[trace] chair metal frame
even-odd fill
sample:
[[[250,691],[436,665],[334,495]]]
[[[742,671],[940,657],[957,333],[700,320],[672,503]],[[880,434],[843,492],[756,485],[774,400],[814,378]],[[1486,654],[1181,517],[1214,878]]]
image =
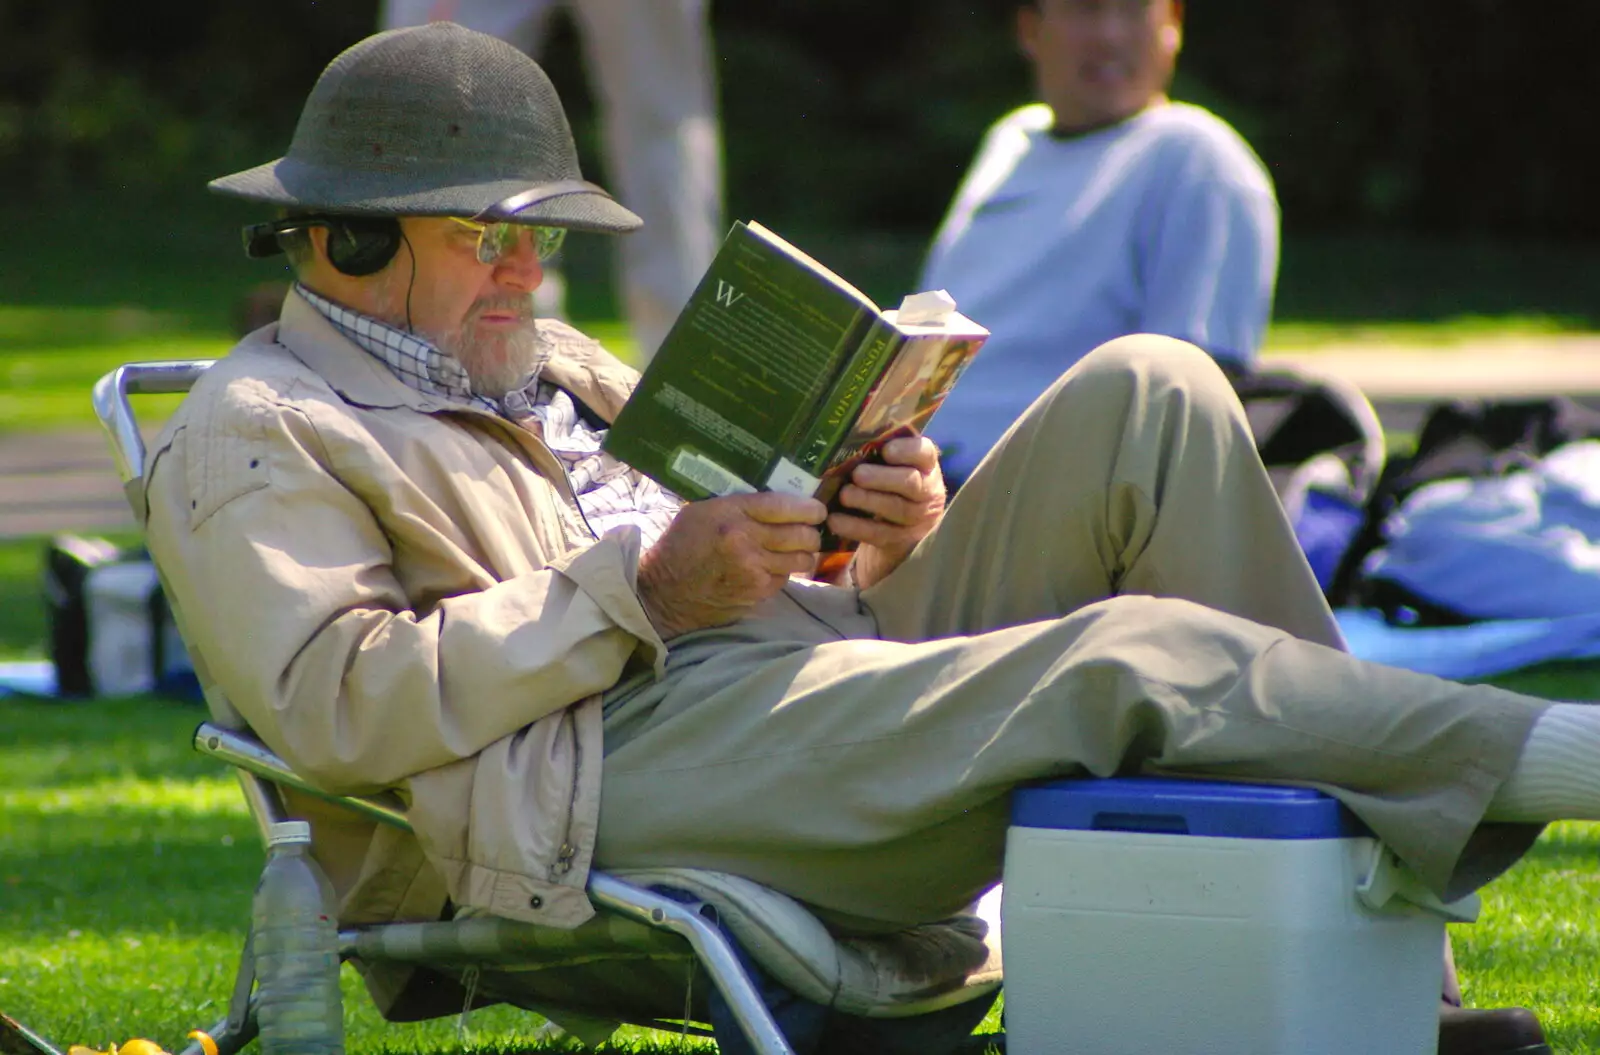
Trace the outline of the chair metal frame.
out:
[[[723,996],[745,1036],[760,1055],[794,1055],[726,936],[702,914],[705,902],[671,900],[598,871],[590,871],[586,893],[599,911],[612,913],[682,938]],[[233,767],[250,810],[264,838],[270,824],[289,818],[278,787],[294,788],[384,824],[409,831],[411,827],[401,810],[379,798],[331,795],[315,788],[252,736],[207,721],[199,726],[193,739],[196,749]],[[141,523],[146,513],[143,484],[146,461],[145,444],[129,399],[130,395],[187,393],[213,360],[130,363],[116,368],[97,381],[92,395],[96,414],[109,437],[117,470],[132,508]],[[219,1055],[233,1055],[258,1034],[249,941],[247,937],[227,1016],[207,1031]],[[360,937],[374,927],[341,929],[339,940],[341,959],[354,957]],[[181,1055],[206,1055],[198,1041],[185,1048]],[[679,1023],[636,1022],[661,1028],[679,1029]]]

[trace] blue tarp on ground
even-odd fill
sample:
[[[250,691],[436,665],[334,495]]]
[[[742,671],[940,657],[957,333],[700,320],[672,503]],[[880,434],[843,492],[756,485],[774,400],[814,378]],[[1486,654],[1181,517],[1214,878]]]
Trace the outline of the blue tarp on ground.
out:
[[[1395,584],[1431,605],[1476,620],[1567,618],[1600,613],[1600,439],[1566,444],[1525,467],[1498,477],[1437,480],[1413,491],[1383,525],[1385,543],[1363,561],[1363,575]]]
[[[52,697],[56,695],[57,681],[53,664],[47,660],[0,662],[0,696],[17,695]]]
[[[1379,612],[1362,609],[1339,609],[1336,615],[1353,654],[1361,658],[1453,679],[1480,678],[1550,661],[1600,658],[1600,613],[1541,619],[1495,620],[1454,627],[1400,627],[1387,624]]]
[[[57,699],[58,682],[53,664],[48,660],[0,661],[0,699],[8,696]],[[203,698],[197,679],[192,670],[185,668],[172,671],[159,683],[136,690],[166,697],[199,701]],[[83,701],[85,697],[67,697],[75,701]]]

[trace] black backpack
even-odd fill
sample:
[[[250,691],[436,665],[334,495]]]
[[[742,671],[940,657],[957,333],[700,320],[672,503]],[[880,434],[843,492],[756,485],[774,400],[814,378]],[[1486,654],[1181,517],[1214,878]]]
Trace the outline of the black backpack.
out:
[[[1364,523],[1365,510],[1379,483],[1386,463],[1385,436],[1375,411],[1356,385],[1339,378],[1282,367],[1269,369],[1229,370],[1229,376],[1243,405],[1261,457],[1296,530],[1297,535],[1330,602],[1334,600],[1333,587],[1349,545]]]

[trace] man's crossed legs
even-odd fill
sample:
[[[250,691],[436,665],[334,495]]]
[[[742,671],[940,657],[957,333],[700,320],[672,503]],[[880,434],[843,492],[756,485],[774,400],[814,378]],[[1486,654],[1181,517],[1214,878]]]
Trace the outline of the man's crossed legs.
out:
[[[1028,411],[962,488],[940,526],[890,578],[864,593],[857,621],[817,619],[787,595],[734,625],[675,640],[667,678],[631,685],[609,701],[598,859],[600,867],[679,865],[735,871],[806,901],[834,920],[887,927],[949,916],[999,879],[1010,787],[1049,776],[1151,771],[1314,784],[1330,790],[1360,814],[1435,891],[1453,896],[1492,877],[1532,841],[1537,826],[1516,825],[1508,846],[1473,838],[1493,794],[1509,772],[1543,705],[1527,697],[1361,662],[1348,655],[1268,480],[1231,387],[1212,361],[1189,345],[1159,337],[1116,340],[1082,361]]]

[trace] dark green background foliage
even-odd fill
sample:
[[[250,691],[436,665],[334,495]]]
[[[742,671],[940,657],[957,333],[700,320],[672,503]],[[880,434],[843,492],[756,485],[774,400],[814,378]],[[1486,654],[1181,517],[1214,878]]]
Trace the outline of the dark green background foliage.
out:
[[[1193,0],[1177,94],[1219,109],[1252,139],[1277,179],[1287,221],[1297,231],[1347,230],[1353,225],[1427,234],[1592,238],[1600,232],[1585,156],[1595,128],[1591,105],[1600,94],[1600,67],[1587,54],[1600,36],[1600,6],[1589,0],[1407,0],[1354,0],[1303,4],[1237,0]],[[1012,43],[1004,0],[718,0],[713,9],[725,126],[730,210],[787,228],[930,231],[987,122],[1028,96],[1028,78]],[[74,193],[191,194],[201,179],[276,156],[285,145],[303,95],[328,59],[375,26],[374,0],[155,0],[137,5],[85,0],[0,0],[0,190],[14,197]],[[593,110],[570,29],[560,28],[544,58],[572,108],[582,149],[597,172]]]

